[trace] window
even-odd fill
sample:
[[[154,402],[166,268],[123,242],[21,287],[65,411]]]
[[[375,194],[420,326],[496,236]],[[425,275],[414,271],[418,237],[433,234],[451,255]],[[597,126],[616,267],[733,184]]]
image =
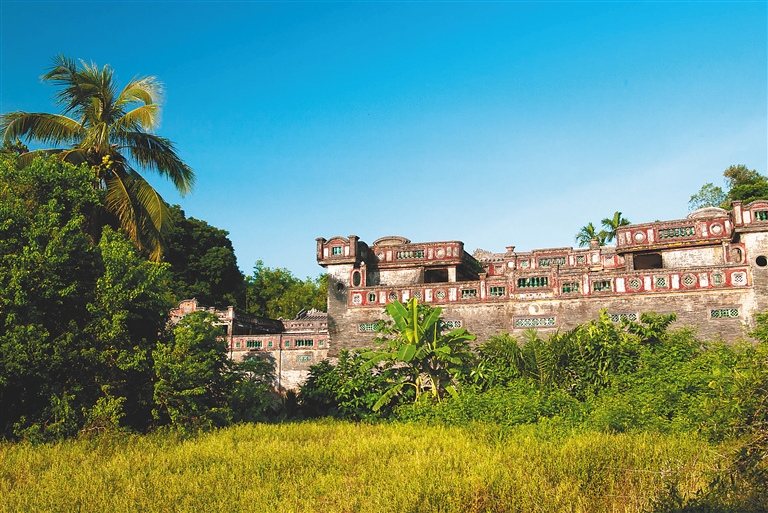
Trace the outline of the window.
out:
[[[695,231],[694,227],[690,226],[688,227],[672,228],[666,229],[662,229],[658,231],[659,239],[666,239],[673,238],[686,237],[695,235]]]
[[[424,283],[443,283],[448,282],[448,269],[426,269],[424,275]]]
[[[372,293],[368,293],[368,302],[371,303],[375,303],[377,298],[375,293],[371,292]]]
[[[295,347],[310,347],[314,346],[314,340],[312,339],[296,339],[295,342]]]
[[[359,287],[362,281],[361,277],[361,273],[358,271],[354,271],[352,274],[352,285],[355,287]]]
[[[612,291],[611,284],[611,280],[604,280],[602,281],[596,281],[592,282],[592,287],[593,291],[597,292],[606,291]]]
[[[462,299],[472,298],[476,298],[477,296],[477,290],[475,289],[462,289],[461,291],[461,295]]]
[[[412,250],[410,251],[400,251],[396,252],[396,259],[405,259],[424,258],[424,250]]]
[[[609,315],[612,322],[616,323],[620,322],[624,319],[635,323],[638,319],[637,313],[610,313]]]
[[[248,341],[247,342],[247,347],[250,348],[262,348],[263,342],[260,340],[250,340]]]
[[[579,291],[579,283],[577,282],[571,282],[567,283],[563,283],[562,286],[562,292],[567,294],[568,293],[578,293]]]
[[[297,362],[310,362],[312,361],[312,357],[308,355],[304,355],[302,356],[298,356],[297,358]]]
[[[241,348],[241,342],[239,341],[238,340],[235,344],[235,348]]]
[[[668,284],[667,283],[667,278],[665,277],[656,277],[655,281],[656,287],[657,288],[667,288]]]
[[[540,287],[544,287],[548,286],[548,277],[532,277],[530,278],[519,278],[517,281],[517,285],[519,288]]]
[[[739,312],[738,308],[725,308],[721,309],[714,309],[710,310],[710,318],[714,319],[719,318],[735,318],[739,317]]]
[[[538,318],[517,318],[515,321],[515,327],[519,328],[523,328],[545,326],[555,326],[555,317],[540,317]]]
[[[505,292],[505,287],[490,287],[490,296],[495,297],[503,297],[506,295]]]
[[[755,220],[762,221],[768,221],[768,211],[756,211],[754,212],[755,216]]]
[[[290,347],[290,341],[288,340],[286,340],[284,344],[285,347]]]
[[[272,348],[273,346],[273,341],[269,341],[268,343],[268,347]]]
[[[378,323],[361,323],[359,324],[358,325],[358,331],[361,332],[374,332],[378,331]]]
[[[324,339],[319,339],[319,346],[324,346]]]
[[[768,265],[768,261],[765,256],[762,255],[757,257],[755,261],[757,266],[764,267]]]
[[[557,266],[564,266],[566,262],[566,257],[553,257],[551,258],[542,258],[538,260],[538,264],[540,267]]]
[[[342,247],[340,246],[333,246],[331,249],[331,254],[335,256],[341,255],[342,253]]]
[[[662,262],[662,257],[660,253],[652,253],[648,254],[641,254],[635,255],[633,259],[634,265],[634,270],[656,269],[660,269],[663,267]]]
[[[440,321],[441,323],[441,328],[449,331],[461,328],[462,326],[462,321],[460,320],[446,320],[444,321]]]

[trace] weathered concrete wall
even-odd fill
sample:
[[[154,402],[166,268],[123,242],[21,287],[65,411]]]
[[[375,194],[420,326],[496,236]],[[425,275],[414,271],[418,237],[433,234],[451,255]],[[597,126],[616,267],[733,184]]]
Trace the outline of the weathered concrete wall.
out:
[[[423,283],[423,269],[417,268],[408,268],[406,269],[384,269],[380,270],[379,280],[381,285],[392,286],[406,286],[415,283]]]
[[[242,361],[252,358],[263,358],[272,362],[275,368],[276,378],[275,386],[280,390],[298,390],[308,376],[310,367],[322,361],[328,357],[329,349],[289,349],[283,350],[279,348],[271,350],[233,351],[232,358],[236,361]]]
[[[692,248],[677,250],[669,250],[662,253],[662,261],[664,269],[675,269],[721,265],[724,265],[723,249],[721,245],[716,247]]]

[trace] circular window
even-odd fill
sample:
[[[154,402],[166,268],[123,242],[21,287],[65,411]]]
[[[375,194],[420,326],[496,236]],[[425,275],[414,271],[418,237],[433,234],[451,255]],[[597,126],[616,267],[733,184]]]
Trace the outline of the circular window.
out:
[[[354,287],[359,287],[361,283],[361,273],[358,271],[354,271],[352,274],[352,283]]]
[[[338,283],[337,282],[336,287],[337,292],[343,292],[345,287],[343,283]]]
[[[636,242],[640,243],[645,241],[645,234],[642,232],[638,231],[637,233],[636,231],[633,237]]]
[[[761,267],[766,267],[764,266],[768,265],[768,261],[765,256],[761,255],[756,258],[756,264]]]

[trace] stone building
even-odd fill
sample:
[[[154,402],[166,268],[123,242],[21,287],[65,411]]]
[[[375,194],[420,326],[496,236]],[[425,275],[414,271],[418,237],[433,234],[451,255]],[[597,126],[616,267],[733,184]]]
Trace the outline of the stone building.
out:
[[[205,311],[216,315],[220,321],[216,323],[224,328],[230,358],[236,361],[243,361],[253,357],[268,358],[274,361],[277,381],[275,385],[278,390],[298,389],[308,375],[309,367],[327,358],[329,346],[328,341],[327,314],[314,309],[300,311],[294,320],[271,319],[240,314],[231,306],[226,310],[219,310],[199,305],[196,299],[183,300],[177,309],[172,310],[170,314],[171,322],[176,323],[184,316],[195,311]]]
[[[384,305],[395,300],[405,302],[411,298],[443,308],[443,318],[450,327],[465,327],[481,341],[503,330],[519,336],[527,327],[547,332],[571,328],[597,316],[605,308],[614,321],[639,319],[640,312],[677,313],[677,325],[691,325],[705,338],[738,339],[752,320],[754,313],[768,309],[768,201],[759,200],[745,205],[735,202],[731,211],[715,208],[699,209],[683,219],[625,226],[618,229],[616,246],[598,246],[595,240],[589,248],[562,247],[519,252],[509,245],[502,254],[479,250],[469,255],[460,241],[414,243],[403,237],[389,236],[376,240],[370,246],[355,236],[317,239],[317,262],[328,270],[329,281],[328,304],[328,332],[334,356],[341,349],[371,346]]]

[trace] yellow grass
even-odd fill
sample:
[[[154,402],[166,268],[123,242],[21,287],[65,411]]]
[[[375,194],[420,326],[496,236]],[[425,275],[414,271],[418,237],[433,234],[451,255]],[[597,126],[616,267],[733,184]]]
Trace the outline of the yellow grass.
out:
[[[593,432],[553,436],[540,426],[522,426],[503,433],[496,427],[479,425],[469,428],[428,427],[410,424],[363,424],[324,421],[276,425],[241,425],[182,440],[167,434],[71,441],[52,445],[0,444],[0,511],[121,512],[125,511],[278,512],[511,512],[623,512],[648,511],[672,484],[684,494],[692,494],[703,487],[719,460],[707,443],[692,437],[678,437],[655,434],[606,434]]]

